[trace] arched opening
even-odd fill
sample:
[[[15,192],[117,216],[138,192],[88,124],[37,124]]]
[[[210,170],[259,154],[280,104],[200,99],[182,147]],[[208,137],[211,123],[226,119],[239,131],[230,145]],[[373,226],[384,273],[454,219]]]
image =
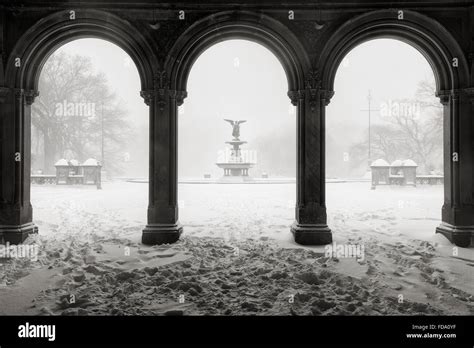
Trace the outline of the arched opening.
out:
[[[147,185],[140,185],[135,182],[146,182],[148,174],[148,110],[139,94],[140,80],[137,68],[127,53],[119,47],[107,41],[98,39],[78,39],[65,44],[50,54],[38,73],[38,96],[31,106],[31,183],[31,200],[34,210],[34,221],[45,236],[62,234],[63,240],[91,238],[95,240],[102,238],[108,239],[114,237],[139,239],[140,231],[146,218],[147,198]]]
[[[327,109],[326,132],[327,149],[326,159],[328,220],[335,232],[361,234],[367,239],[372,230],[377,240],[402,234],[403,238],[421,240],[444,239],[433,233],[441,219],[440,213],[444,200],[443,177],[443,106],[435,95],[436,91],[435,76],[428,62],[418,50],[403,42],[391,39],[373,39],[353,48],[344,58],[337,72],[334,87],[336,93]]]
[[[287,78],[281,64],[274,54],[264,47],[251,41],[234,39],[218,43],[205,50],[194,62],[187,81],[187,98],[178,113],[178,199],[180,210],[180,220],[190,235],[210,236],[241,239],[267,237],[290,239],[288,229],[294,219],[294,211],[296,188],[296,111],[287,96]],[[236,134],[232,121],[246,121],[238,125],[240,134]]]
[[[326,110],[326,186],[328,214],[328,223],[334,234],[334,244],[326,249],[332,257],[338,257],[347,265],[353,265],[352,274],[361,273],[384,282],[386,291],[406,301],[416,301],[422,306],[447,307],[446,298],[451,298],[453,293],[431,285],[446,279],[431,268],[447,255],[452,255],[453,245],[443,235],[433,233],[441,223],[441,210],[446,201],[445,179],[449,181],[451,159],[446,154],[446,142],[450,143],[449,108],[436,94],[441,80],[426,58],[417,49],[402,41],[391,38],[374,38],[358,45],[345,55],[338,67],[334,83],[335,94]],[[448,262],[439,267],[438,272],[455,273],[458,266]],[[469,293],[471,289],[462,281],[450,284],[457,291]],[[461,301],[457,310],[464,311],[467,305]]]
[[[462,151],[468,157],[472,156],[472,150],[467,141],[460,141],[460,128],[468,126],[469,122],[464,115],[469,107],[468,94],[463,90],[468,86],[469,76],[466,59],[455,39],[438,23],[430,18],[412,11],[390,10],[381,10],[367,13],[347,22],[336,31],[326,45],[321,58],[322,66],[322,86],[329,90],[333,90],[336,71],[347,53],[356,46],[366,41],[377,38],[393,38],[409,44],[423,54],[433,70],[436,82],[436,93],[443,105],[443,134],[445,139],[443,149],[444,173],[444,202],[442,210],[442,223],[436,228],[436,232],[444,235],[451,241],[460,246],[466,247],[470,244],[472,220],[470,219],[472,198],[464,193],[461,187],[470,187],[469,164],[463,171],[464,165],[455,158]],[[432,35],[435,30],[438,35]]]
[[[41,70],[47,59],[57,48],[75,39],[88,38],[99,38],[114,43],[125,51],[136,66],[140,80],[141,91],[149,90],[153,85],[153,72],[157,63],[155,55],[142,35],[127,22],[111,14],[95,10],[79,9],[65,12],[59,11],[39,21],[27,30],[18,40],[7,61],[5,73],[5,84],[10,92],[7,96],[6,109],[9,116],[4,121],[4,136],[12,141],[2,143],[3,158],[10,153],[14,154],[18,160],[11,163],[5,160],[1,174],[2,188],[2,197],[6,204],[3,215],[2,230],[5,239],[15,243],[22,242],[29,234],[38,230],[32,221],[32,209],[30,201],[31,143],[31,106],[38,94],[38,86]]]
[[[433,254],[434,244],[421,238],[405,240],[386,211],[361,215],[363,222],[383,220],[384,225],[365,225],[358,231],[342,231],[353,227],[342,220],[355,217],[344,212],[327,224],[326,211],[325,173],[334,170],[332,159],[334,148],[329,139],[329,152],[325,157],[326,125],[333,127],[329,102],[335,90],[334,104],[336,108],[341,89],[335,75],[347,53],[374,38],[395,38],[416,47],[433,68],[437,93],[444,106],[444,194],[443,223],[438,229],[458,245],[465,246],[473,232],[473,160],[471,89],[465,53],[442,25],[416,12],[393,9],[368,12],[369,5],[346,5],[341,12],[329,4],[319,4],[320,9],[297,10],[295,21],[286,16],[287,8],[273,11],[255,4],[231,5],[228,12],[215,12],[226,6],[208,4],[198,9],[191,4],[184,21],[171,20],[174,8],[157,11],[148,6],[124,4],[110,13],[86,9],[82,2],[72,21],[69,9],[41,19],[51,9],[40,4],[32,11],[14,6],[7,7],[6,22],[17,21],[19,30],[8,30],[11,53],[6,64],[6,82],[0,89],[1,104],[0,237],[17,233],[19,243],[33,229],[30,200],[30,117],[43,65],[52,51],[74,39],[97,37],[120,46],[135,64],[150,118],[149,198],[148,224],[143,233],[143,244],[175,243],[182,229],[178,221],[178,209],[190,235],[199,235],[201,227],[217,232],[245,230],[261,240],[244,243],[209,242],[199,238],[186,238],[173,245],[147,247],[138,242],[138,228],[144,221],[145,201],[135,202],[138,186],[115,195],[113,204],[127,203],[127,214],[113,216],[115,223],[104,228],[99,218],[77,213],[69,202],[76,193],[65,193],[58,209],[62,224],[39,227],[59,233],[61,226],[72,226],[70,230],[89,233],[93,240],[49,243],[41,260],[41,277],[31,277],[23,285],[34,298],[34,311],[50,314],[76,314],[257,315],[470,314],[472,285],[458,274],[470,274],[469,258]],[[270,90],[275,96],[287,93],[296,109],[294,138],[297,142],[296,199],[269,200],[253,183],[251,200],[241,199],[237,207],[227,204],[244,195],[241,183],[223,199],[205,196],[210,177],[203,162],[231,173],[233,168],[219,168],[214,162],[227,165],[199,148],[248,140],[249,149],[263,137],[273,143],[276,132],[244,138],[251,120],[232,130],[219,116],[214,123],[222,122],[221,129],[201,126],[192,117],[195,110],[202,118],[214,112],[207,107],[216,102],[221,89],[233,92],[219,106],[225,110],[251,113],[261,104],[242,105],[232,101],[238,92],[216,69],[218,62],[209,61],[202,78],[212,87],[210,98],[203,95],[207,88],[195,87],[192,67],[227,42],[234,39],[249,40],[268,49],[279,67],[279,83],[267,87],[254,82],[252,98]],[[184,161],[179,168],[191,161],[199,162],[187,172],[204,183],[200,192],[178,196],[178,158]],[[294,207],[297,215],[292,230],[296,241],[311,247],[290,248],[266,241],[265,228],[279,231],[284,240]],[[233,54],[223,59],[238,78],[247,76],[244,67],[255,69],[251,75],[268,73]],[[275,124],[276,114],[292,117],[287,99],[278,109],[261,109],[253,123],[263,114],[276,130],[288,124]],[[395,207],[413,216],[412,223],[419,223],[412,197],[404,198]],[[375,190],[360,191],[352,205],[359,209],[367,196],[385,192],[377,184]],[[97,152],[96,135],[92,147],[80,142],[64,154]],[[97,241],[96,229],[105,233],[105,238],[118,237],[114,247]],[[22,314],[33,308],[28,294],[21,308],[13,308]],[[199,210],[203,211],[205,222],[185,220]],[[181,156],[177,156],[179,140],[189,145]],[[189,130],[178,138],[178,119]],[[1,295],[2,303],[17,303],[14,296]],[[39,20],[20,38],[14,37],[35,20]],[[336,203],[351,201],[347,192],[339,196]],[[271,166],[286,161],[270,154]],[[459,250],[440,240],[445,252]],[[207,103],[193,105],[193,97],[206,98]],[[337,208],[329,190],[328,209]],[[466,159],[459,162],[451,160],[456,152]],[[332,242],[331,226],[335,231],[335,244],[313,247]],[[386,112],[393,111],[389,101],[383,100]],[[380,243],[381,236],[390,238],[394,243]],[[468,39],[466,25],[459,41]],[[397,180],[405,173],[388,172]],[[453,13],[461,13],[462,6],[452,6]],[[205,74],[210,66],[216,80]],[[365,237],[362,229],[377,230]],[[134,208],[141,215],[132,222]],[[434,14],[431,8],[419,5],[422,10]],[[221,133],[227,135],[218,141],[213,137]],[[86,202],[85,211],[97,202]],[[346,133],[361,131],[352,126]],[[293,143],[284,136],[280,143]],[[277,185],[269,185],[274,196]],[[408,105],[404,111],[417,113]],[[69,110],[67,100],[61,111]],[[449,269],[454,262],[462,267]],[[334,158],[347,157],[339,152]],[[183,104],[187,92],[191,97]],[[12,286],[10,294],[20,288]],[[262,155],[255,158],[261,165]],[[15,67],[17,57],[22,64]],[[240,114],[230,118],[241,120]]]
[[[174,115],[178,113],[178,106],[182,104],[184,98],[187,94],[187,82],[192,65],[204,51],[213,45],[231,39],[243,39],[258,43],[270,50],[280,62],[287,77],[288,90],[287,94],[294,106],[298,104],[300,90],[304,88],[304,72],[310,68],[309,60],[303,48],[296,37],[279,23],[272,18],[248,12],[230,11],[207,17],[195,23],[186,30],[175,43],[167,57],[164,67],[170,78],[170,87],[173,92],[172,103],[172,119],[169,124],[172,144],[176,142],[177,129]],[[176,149],[172,148],[169,157],[164,157],[169,161],[170,179],[169,191],[164,193],[160,196],[169,195],[170,199],[164,200],[158,204],[165,206],[167,211],[166,218],[161,219],[166,223],[152,225],[144,231],[143,241],[147,243],[153,243],[167,241],[176,241],[182,230],[182,226],[178,223],[177,172],[177,154]],[[297,191],[296,204],[303,195],[305,181],[300,179],[305,172],[298,167],[297,174]],[[305,141],[301,129],[303,122],[298,122],[298,142]],[[297,156],[305,156],[300,151]],[[301,118],[302,114],[298,113],[297,118]],[[302,148],[298,144],[298,149]]]

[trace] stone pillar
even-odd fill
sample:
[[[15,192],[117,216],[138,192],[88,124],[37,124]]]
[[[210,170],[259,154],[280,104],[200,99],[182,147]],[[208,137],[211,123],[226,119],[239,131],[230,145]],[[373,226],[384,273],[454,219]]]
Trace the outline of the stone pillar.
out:
[[[435,231],[444,235],[452,242],[461,247],[469,246],[474,235],[474,124],[472,120],[474,109],[474,87],[458,90],[440,92],[439,96],[444,107],[444,204],[442,208],[442,223]]]
[[[182,103],[186,93],[169,90],[164,73],[160,73],[154,89],[140,92],[149,108],[150,119],[149,124],[150,133],[149,172],[149,200],[147,224],[142,235],[142,243],[150,245],[176,242],[181,234],[183,229],[178,220],[177,185],[177,108]]]
[[[325,199],[325,109],[333,93],[321,89],[317,70],[309,73],[305,89],[298,91],[290,91],[289,95],[293,105],[297,106],[297,136],[298,140],[297,159],[297,183],[296,220],[292,225],[291,230],[297,243],[307,245],[320,245],[332,243],[332,235],[327,223]]]
[[[30,233],[37,233],[38,229],[32,222],[33,215],[30,199],[31,145],[31,105],[38,94],[36,91],[27,91],[19,89],[1,87],[0,92],[0,207],[0,239],[5,243],[15,244],[22,243]]]

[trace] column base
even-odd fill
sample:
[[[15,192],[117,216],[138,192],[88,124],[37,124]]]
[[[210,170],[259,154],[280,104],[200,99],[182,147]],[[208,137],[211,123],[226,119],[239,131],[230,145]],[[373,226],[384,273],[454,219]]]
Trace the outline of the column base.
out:
[[[332,243],[332,234],[330,228],[325,224],[299,224],[295,221],[291,227],[291,232],[293,233],[295,242],[302,245],[324,245]]]
[[[0,225],[0,239],[5,245],[8,241],[9,244],[20,244],[26,240],[30,234],[38,233],[38,228],[35,224],[31,222],[32,223],[28,223],[21,225],[16,226],[14,225]]]
[[[183,228],[181,224],[177,223],[178,224],[148,224],[145,228],[142,233],[142,243],[148,245],[165,244],[169,244],[174,243],[179,240],[179,238],[183,231]]]
[[[440,233],[444,235],[449,241],[457,246],[462,247],[470,247],[472,238],[474,235],[474,226],[454,226],[444,222],[442,222],[436,229],[436,233]]]

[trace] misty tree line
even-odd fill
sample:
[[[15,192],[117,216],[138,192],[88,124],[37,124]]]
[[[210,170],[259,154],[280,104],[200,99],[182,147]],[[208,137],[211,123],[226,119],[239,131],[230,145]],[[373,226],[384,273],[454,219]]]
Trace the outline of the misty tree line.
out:
[[[423,80],[418,83],[416,93],[412,99],[394,100],[388,105],[385,111],[379,108],[382,115],[381,122],[371,124],[371,161],[382,158],[390,163],[398,159],[413,159],[418,165],[418,173],[429,173],[433,171],[443,173],[443,141],[442,137],[443,125],[443,106],[435,96],[435,80]],[[326,156],[326,172],[328,177],[359,177],[364,175],[368,166],[368,129],[360,135],[359,140],[351,144],[340,141],[346,132],[350,132],[349,128],[337,129],[329,127],[326,132],[327,151]],[[260,164],[253,170],[254,174],[261,168],[273,174],[288,176],[294,176],[296,164],[296,142],[295,135],[290,128],[274,132],[270,135],[263,135],[252,142],[259,154],[258,160]],[[289,145],[275,150],[274,143]]]
[[[104,144],[104,167],[108,172],[119,173],[127,140],[132,136],[130,127],[125,118],[126,110],[124,106],[110,89],[104,74],[95,72],[91,60],[87,57],[76,55],[70,55],[62,52],[52,54],[45,64],[40,75],[39,88],[40,94],[32,106],[32,170],[40,170],[45,173],[55,173],[54,163],[61,158],[76,159],[82,162],[91,157],[102,161],[102,135]]]
[[[442,156],[443,106],[435,96],[435,82],[430,80],[422,80],[418,85],[414,98],[394,101],[394,105],[401,106],[382,116],[383,123],[372,125],[371,130],[371,160],[382,158],[390,163],[397,159],[412,159],[417,163],[419,172],[429,173],[433,171],[442,172],[443,165]],[[350,152],[352,166],[358,166],[362,163],[367,163],[368,135],[366,131],[364,139],[353,146]],[[415,106],[412,108],[403,108],[404,105]]]
[[[128,143],[134,136],[131,125],[126,121],[127,110],[110,89],[104,74],[96,73],[89,58],[77,55],[71,55],[64,53],[54,53],[44,65],[39,82],[40,95],[32,106],[32,169],[54,174],[54,164],[59,158],[76,159],[81,162],[91,157],[101,160],[102,127],[104,131],[104,167],[109,173],[116,174],[121,172]],[[371,126],[371,144],[372,160],[382,158],[390,162],[399,159],[411,159],[418,163],[420,172],[442,171],[442,139],[443,119],[442,106],[435,97],[435,81],[421,81],[414,98],[394,101],[400,105],[418,105],[417,112],[393,112],[383,117],[383,122]],[[282,130],[281,134],[273,134],[270,140],[263,136],[255,142],[260,154],[259,159],[260,167],[281,175],[294,176],[295,161],[294,134],[289,134],[289,130]],[[348,150],[345,174],[340,166],[342,159],[337,156],[327,156],[328,168],[341,175],[347,175],[364,172],[367,166],[368,133]],[[275,141],[276,136],[289,146],[276,153],[269,144]],[[327,135],[328,149],[331,149],[331,135]]]

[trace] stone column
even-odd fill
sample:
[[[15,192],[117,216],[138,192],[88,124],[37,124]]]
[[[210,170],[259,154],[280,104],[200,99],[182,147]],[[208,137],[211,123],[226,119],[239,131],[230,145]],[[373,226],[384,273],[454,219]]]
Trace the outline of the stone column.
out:
[[[150,245],[155,244],[172,243],[177,241],[183,230],[178,221],[177,182],[177,111],[179,105],[183,102],[186,92],[179,92],[169,89],[164,73],[160,73],[154,89],[140,92],[149,108],[150,119],[149,124],[150,133],[149,172],[149,193],[148,222],[142,234],[142,243]]]
[[[30,199],[31,145],[31,105],[38,94],[36,91],[27,91],[19,89],[1,87],[0,92],[0,198],[0,239],[5,243],[15,244],[22,243],[30,233],[37,233],[38,229],[32,222],[33,215]]]
[[[292,102],[297,108],[297,136],[298,140],[297,159],[297,197],[295,214],[297,219],[292,226],[291,230],[297,243],[307,245],[320,245],[332,243],[332,234],[327,224],[325,197],[325,109],[333,93],[321,89],[318,71],[313,71],[308,74],[305,90],[290,91],[289,95]]]
[[[444,204],[442,208],[442,223],[435,231],[444,235],[452,242],[461,247],[469,246],[474,235],[474,125],[472,118],[474,111],[474,87],[451,91],[441,91],[439,96],[444,108]]]

